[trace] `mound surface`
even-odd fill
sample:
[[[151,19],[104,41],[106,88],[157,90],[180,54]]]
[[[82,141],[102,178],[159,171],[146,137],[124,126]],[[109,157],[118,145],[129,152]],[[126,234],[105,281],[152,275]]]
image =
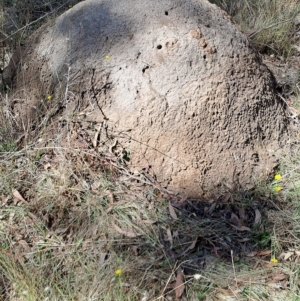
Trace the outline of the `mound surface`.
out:
[[[274,167],[276,152],[286,131],[286,121],[282,104],[275,96],[272,76],[251,48],[246,37],[237,29],[225,12],[205,0],[163,0],[157,1],[135,0],[85,0],[39,30],[21,50],[16,53],[4,74],[7,82],[12,84],[20,101],[15,101],[14,110],[29,129],[55,108],[53,123],[59,121],[61,133],[52,137],[64,145],[68,135],[68,146],[78,147],[78,135],[70,135],[65,124],[73,124],[72,129],[86,126],[91,141],[98,130],[98,140],[93,146],[99,151],[107,150],[125,161],[133,171],[151,170],[163,186],[193,197],[205,194],[218,194],[229,187],[239,187],[246,189],[252,186],[255,180]],[[54,97],[47,101],[47,95]]]

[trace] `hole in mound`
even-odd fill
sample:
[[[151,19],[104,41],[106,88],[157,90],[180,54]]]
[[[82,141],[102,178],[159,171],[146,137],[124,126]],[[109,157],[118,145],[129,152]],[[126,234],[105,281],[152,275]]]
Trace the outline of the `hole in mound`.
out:
[[[157,48],[158,49],[162,49],[162,45],[158,45]]]
[[[149,66],[147,66],[143,68],[142,71],[144,74],[146,70],[149,69]]]
[[[203,59],[205,60],[206,59],[206,55],[203,55]]]
[[[165,15],[168,16],[168,11],[165,11]]]

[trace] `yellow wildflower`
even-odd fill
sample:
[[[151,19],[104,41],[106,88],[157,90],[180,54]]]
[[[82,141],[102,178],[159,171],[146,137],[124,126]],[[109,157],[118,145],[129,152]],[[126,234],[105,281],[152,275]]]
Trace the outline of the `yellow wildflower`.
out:
[[[116,276],[120,276],[122,274],[122,270],[121,269],[117,269],[115,272]]]
[[[52,100],[52,95],[47,95],[47,100]]]
[[[275,189],[276,192],[279,192],[283,189],[279,186],[276,186]]]
[[[111,56],[107,55],[106,54],[105,59],[109,60],[107,59],[110,59],[110,57]]]
[[[279,180],[283,177],[279,174],[276,174],[274,178],[277,182]]]
[[[272,257],[270,261],[272,263],[278,263],[278,260],[274,257]]]

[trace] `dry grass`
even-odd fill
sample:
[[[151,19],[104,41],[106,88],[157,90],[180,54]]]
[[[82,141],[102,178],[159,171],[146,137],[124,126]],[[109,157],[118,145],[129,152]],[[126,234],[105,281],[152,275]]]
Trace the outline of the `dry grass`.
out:
[[[124,274],[129,271],[126,253],[130,252],[129,247],[135,244],[136,238],[125,239],[113,228],[114,224],[124,230],[143,235],[143,248],[156,248],[151,226],[146,226],[142,221],[153,220],[151,214],[157,216],[156,209],[149,213],[145,208],[148,203],[144,201],[138,201],[138,193],[130,193],[129,189],[118,184],[114,179],[114,170],[106,170],[100,166],[105,166],[105,162],[87,152],[67,154],[59,149],[54,149],[45,153],[40,159],[36,159],[36,149],[31,150],[27,148],[26,152],[19,152],[10,160],[15,161],[22,160],[17,173],[6,164],[1,166],[11,173],[10,178],[14,182],[5,184],[11,189],[17,189],[28,202],[18,204],[11,199],[2,199],[2,227],[1,238],[3,250],[0,260],[1,270],[9,284],[8,295],[12,289],[13,294],[22,300],[41,300],[49,295],[50,300],[88,300],[88,298],[99,300],[99,296],[107,294],[111,291],[115,295],[115,289],[121,289],[114,273],[117,268],[122,268]],[[93,160],[93,164],[98,163],[100,167],[96,171],[89,168],[87,160]],[[55,163],[50,158],[46,163],[42,160],[48,156],[54,158]],[[135,263],[135,269],[143,263],[139,261]],[[8,178],[3,172],[2,179]],[[139,280],[140,282],[143,270],[141,270]],[[129,294],[131,299],[134,292]],[[137,270],[134,275],[138,274]]]
[[[127,170],[126,162],[108,152],[98,152],[89,144],[73,147],[72,142],[72,115],[61,130],[66,136],[47,136],[47,130],[31,139],[18,139],[18,124],[11,113],[8,105],[1,105],[0,124],[0,300],[17,301],[51,300],[113,300],[120,301],[175,300],[176,296],[184,300],[300,300],[300,288],[298,263],[300,255],[299,223],[300,209],[299,205],[300,195],[299,173],[300,169],[298,123],[293,132],[280,168],[281,180],[274,180],[273,176],[264,183],[259,183],[254,191],[231,191],[217,199],[203,200],[183,200],[165,191],[147,174],[132,174]],[[259,30],[285,18],[291,18],[297,9],[297,2],[290,0],[290,5],[277,1],[224,1],[220,4],[229,11],[245,30],[254,29]],[[285,28],[271,27],[251,36],[259,49],[271,48],[284,55],[290,54],[291,42],[280,49],[284,31],[287,37],[294,27],[289,23],[291,27]],[[51,132],[58,126],[48,123],[43,126]],[[272,28],[282,33],[275,38],[270,32]],[[0,103],[8,104],[6,97],[2,97]],[[299,98],[295,96],[293,106],[297,106]],[[283,189],[279,192],[275,191],[276,186]]]
[[[25,39],[43,24],[70,8],[82,0],[26,0],[28,1],[20,0],[2,0],[0,3],[0,69],[5,68],[9,62],[12,54],[18,45],[24,43]],[[8,88],[4,84],[0,83],[0,91]]]
[[[34,30],[38,28],[50,18],[55,16],[70,8],[74,5],[81,1],[75,0],[30,0],[26,1],[18,0],[3,0],[0,7],[2,14],[1,38],[6,39],[11,41],[16,38],[13,36],[16,34],[23,39],[30,35]]]
[[[145,175],[135,175],[135,179],[125,172],[126,166],[116,158],[88,149],[64,149],[55,144],[44,148],[37,141],[20,150],[1,153],[0,167],[1,179],[1,217],[0,238],[1,242],[0,267],[4,300],[173,300],[177,292],[178,267],[184,270],[183,284],[185,289],[181,298],[188,300],[235,300],[295,300],[299,293],[299,283],[297,265],[299,247],[297,218],[292,214],[293,204],[283,199],[283,195],[274,193],[272,185],[261,184],[263,189],[245,193],[233,192],[214,200],[181,200],[158,189],[156,183]],[[243,231],[239,230],[238,220],[250,229]],[[272,257],[277,257],[280,263],[270,263]],[[24,199],[12,195],[16,189]],[[115,275],[119,268],[122,274]]]
[[[299,27],[299,20],[300,6],[299,1],[295,0],[281,1],[283,0],[263,0],[259,1],[241,0],[210,0],[210,2],[215,3],[227,12],[240,27],[242,31],[248,35],[252,41],[256,49],[261,52],[274,53],[277,55],[288,56],[293,53],[293,45],[296,43],[295,38],[295,33]]]

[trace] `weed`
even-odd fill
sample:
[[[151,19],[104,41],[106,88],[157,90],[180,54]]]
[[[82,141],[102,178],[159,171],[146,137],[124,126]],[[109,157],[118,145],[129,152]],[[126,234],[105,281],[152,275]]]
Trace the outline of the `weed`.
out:
[[[271,234],[268,232],[264,232],[256,234],[253,235],[253,239],[258,246],[262,249],[267,249],[271,247]]]
[[[10,141],[6,141],[1,144],[0,145],[0,153],[3,152],[10,152],[16,150],[17,146],[15,141],[13,140],[8,140]]]

